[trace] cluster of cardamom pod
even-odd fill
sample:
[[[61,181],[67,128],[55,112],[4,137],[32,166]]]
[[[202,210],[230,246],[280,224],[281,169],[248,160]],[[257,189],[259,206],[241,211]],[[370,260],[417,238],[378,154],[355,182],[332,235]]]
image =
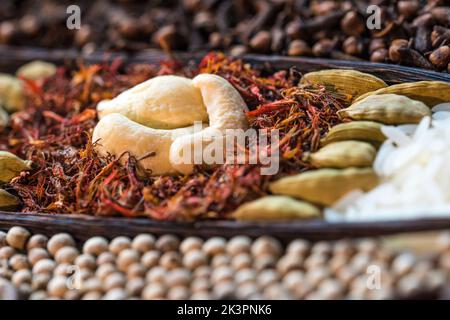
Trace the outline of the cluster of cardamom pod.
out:
[[[271,220],[319,218],[321,214],[321,207],[331,206],[352,190],[368,191],[378,185],[379,178],[372,168],[377,153],[377,149],[386,139],[381,129],[383,125],[418,124],[424,116],[431,116],[431,109],[434,105],[450,101],[450,83],[435,81],[422,81],[389,86],[382,80],[372,75],[350,70],[325,70],[305,74],[300,83],[309,83],[320,84],[336,92],[352,98],[352,103],[349,107],[338,111],[338,115],[344,122],[331,128],[321,142],[321,148],[317,151],[306,155],[304,160],[310,163],[315,169],[291,176],[285,177],[271,183],[269,189],[274,194],[243,205],[235,212],[235,218],[245,220]]]
[[[22,79],[34,81],[39,81],[55,74],[56,70],[56,66],[52,64],[40,61],[33,61],[24,65],[17,70],[16,75],[13,75],[0,73],[0,132],[9,125],[10,115],[24,109],[26,105],[26,101],[24,92],[25,88]],[[31,162],[23,160],[11,153],[6,151],[0,151],[0,210],[5,210],[15,208],[19,203],[19,199],[7,191],[1,188],[3,185],[8,183],[23,171],[31,169]]]

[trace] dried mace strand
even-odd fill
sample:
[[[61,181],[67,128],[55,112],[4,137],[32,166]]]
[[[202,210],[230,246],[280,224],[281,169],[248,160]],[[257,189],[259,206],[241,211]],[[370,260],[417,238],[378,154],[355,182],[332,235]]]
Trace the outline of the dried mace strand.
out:
[[[259,221],[270,220],[295,220],[320,218],[320,210],[313,205],[302,201],[295,200],[289,197],[283,196],[268,196],[243,204],[234,213],[234,217],[238,220],[255,220]]]
[[[329,144],[314,153],[308,154],[306,155],[305,160],[311,163],[314,167],[321,168],[338,168],[361,167],[368,167],[372,165],[376,155],[376,149],[369,143],[358,141],[343,141]]]
[[[336,113],[342,118],[349,118],[355,120],[365,120],[381,122],[381,123],[394,125],[399,124],[419,123],[423,117],[431,115],[431,111],[425,104],[420,101],[413,100],[405,96],[394,94],[381,94],[379,95],[371,95],[355,103],[348,108],[340,110]]]
[[[364,191],[368,191],[375,187],[378,182],[378,178],[374,171],[370,168],[350,168],[342,170],[336,169],[322,169],[305,172],[300,174],[283,178],[270,184],[269,188],[271,192],[275,194],[292,196],[301,199],[326,206],[331,206],[344,195],[353,190],[360,189]]]
[[[10,182],[12,178],[17,176],[23,171],[31,169],[31,161],[27,161],[23,160],[11,153],[6,151],[0,151],[0,181],[6,183]]]
[[[301,82],[302,83],[322,84],[333,89],[337,92],[343,94],[356,98],[368,92],[387,87],[387,84],[382,80],[370,74],[352,70],[328,69],[330,70],[325,70],[307,73],[302,77]]]

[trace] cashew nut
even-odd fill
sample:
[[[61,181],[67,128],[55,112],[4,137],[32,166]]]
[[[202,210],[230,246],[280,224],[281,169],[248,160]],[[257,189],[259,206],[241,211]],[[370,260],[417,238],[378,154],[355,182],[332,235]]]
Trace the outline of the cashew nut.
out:
[[[155,78],[137,86],[123,93],[113,100],[98,105],[100,120],[93,132],[93,141],[98,141],[96,148],[100,155],[110,154],[119,156],[127,152],[137,158],[146,157],[140,161],[141,166],[155,175],[179,173],[190,174],[193,169],[194,162],[177,162],[173,160],[183,147],[191,148],[196,141],[205,145],[212,142],[204,140],[212,130],[220,130],[223,136],[226,129],[245,129],[248,125],[244,111],[248,109],[237,91],[224,79],[218,76],[206,74],[202,74],[191,80],[173,76],[164,76]],[[209,127],[201,127],[202,131],[194,132],[195,126],[164,130],[149,126],[150,124],[162,127],[172,127],[176,124],[191,125],[196,121],[205,118],[204,113],[209,117]],[[156,155],[149,157],[144,156],[152,152]],[[164,84],[160,90],[156,84]],[[171,88],[171,80],[176,85]],[[196,91],[202,94],[197,97]]]
[[[194,147],[200,145],[203,151],[210,144],[220,140],[220,145],[226,148],[226,129],[247,129],[248,123],[244,111],[248,111],[246,104],[240,95],[230,83],[220,76],[209,74],[202,74],[197,76],[193,80],[194,86],[200,89],[207,111],[209,118],[209,126],[203,130],[195,133],[189,136],[185,136],[175,140],[171,147],[170,154],[170,160],[172,164],[190,163],[194,163]],[[225,153],[217,160],[224,161]],[[189,152],[187,159],[183,152],[185,151]],[[190,173],[181,171],[184,175]]]
[[[129,119],[149,127],[157,129],[171,129],[183,127],[191,125],[196,121],[207,121],[208,117],[202,99],[200,90],[194,87],[191,79],[169,75],[156,77],[146,81],[130,89],[123,92],[115,98],[111,100],[105,100],[99,103],[97,107],[100,118],[112,113],[120,113]]]

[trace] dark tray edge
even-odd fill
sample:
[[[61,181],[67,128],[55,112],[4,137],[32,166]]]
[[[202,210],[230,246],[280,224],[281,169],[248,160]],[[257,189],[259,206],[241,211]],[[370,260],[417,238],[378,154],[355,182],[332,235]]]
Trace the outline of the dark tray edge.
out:
[[[296,238],[302,238],[314,241],[319,240],[332,240],[344,238],[356,238],[424,231],[450,229],[450,218],[423,219],[342,223],[330,223],[323,221],[266,222],[211,221],[183,222],[176,222],[158,221],[142,218],[105,217],[95,216],[60,214],[43,214],[0,212],[0,229],[7,229],[13,226],[21,226],[27,228],[31,231],[50,235],[60,232],[68,232],[74,234],[78,239],[83,240],[93,236],[102,236],[110,238],[120,235],[134,236],[140,233],[165,234],[169,233],[178,235],[183,237],[190,236],[208,237],[219,236],[227,238],[237,235],[246,235],[252,237],[267,235],[273,236],[285,240],[290,240]]]

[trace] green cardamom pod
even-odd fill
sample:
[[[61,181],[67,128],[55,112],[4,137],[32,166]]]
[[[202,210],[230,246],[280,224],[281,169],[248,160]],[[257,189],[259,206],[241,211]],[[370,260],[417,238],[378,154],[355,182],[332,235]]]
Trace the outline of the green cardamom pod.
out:
[[[284,196],[267,196],[251,202],[245,203],[238,208],[234,213],[234,217],[238,220],[253,220],[257,221],[272,220],[291,220],[314,219],[321,217],[320,210],[315,206],[311,204]]]
[[[286,177],[271,183],[269,186],[271,192],[278,195],[285,195],[290,196],[314,203],[326,206],[331,206],[344,195],[353,190],[360,189],[364,191],[368,191],[373,188],[378,184],[378,178],[374,171],[370,168],[350,168],[346,169],[322,169],[309,171],[295,175]]]
[[[3,210],[12,209],[16,207],[20,203],[18,198],[6,191],[2,189],[0,189],[0,209]]]
[[[5,151],[0,151],[0,181],[6,183],[10,182],[12,179],[20,174],[20,172],[31,169],[31,161],[26,161],[21,159],[15,155],[9,152]]]

